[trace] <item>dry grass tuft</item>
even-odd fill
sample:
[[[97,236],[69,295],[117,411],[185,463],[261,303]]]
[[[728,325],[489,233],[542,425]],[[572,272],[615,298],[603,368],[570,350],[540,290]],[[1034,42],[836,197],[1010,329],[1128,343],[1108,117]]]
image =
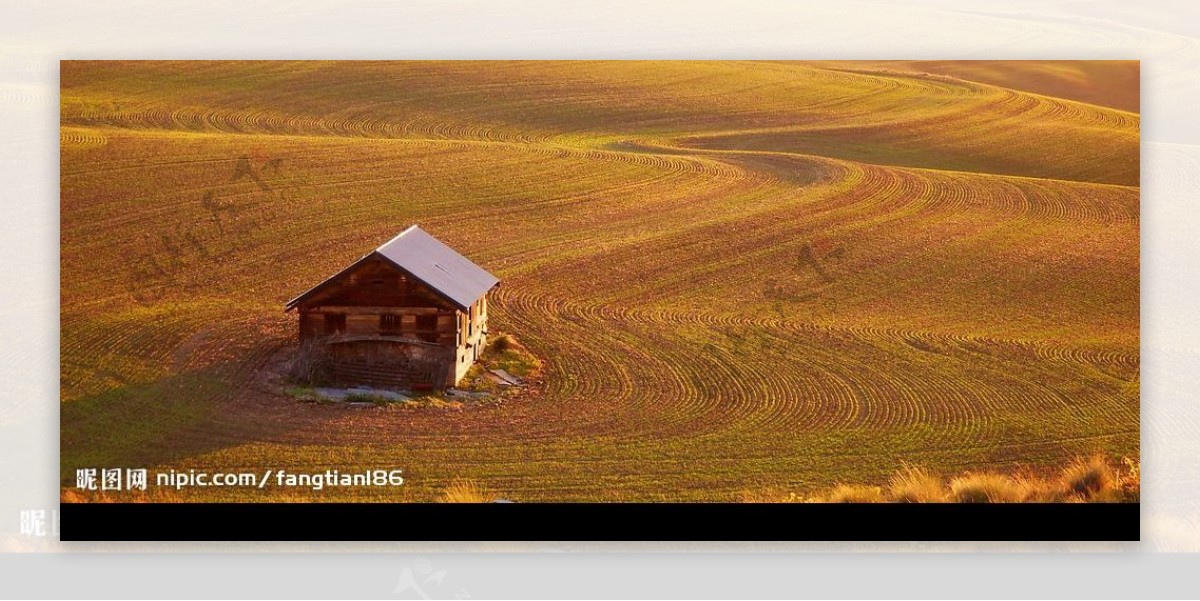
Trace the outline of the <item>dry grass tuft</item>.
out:
[[[946,498],[946,488],[942,488],[942,479],[924,469],[911,465],[906,464],[895,473],[889,483],[888,498],[896,503],[942,503]]]
[[[1140,459],[1132,459],[1128,457],[1124,457],[1122,462],[1125,466],[1125,472],[1121,474],[1119,478],[1121,494],[1124,500],[1131,502],[1140,502]]]
[[[936,503],[940,502],[989,503],[1138,502],[1140,495],[1140,460],[1123,458],[1124,469],[1116,472],[1103,455],[1096,455],[1086,459],[1078,459],[1064,470],[1061,478],[1045,478],[1027,468],[1020,468],[1010,475],[993,472],[966,472],[950,481],[948,488],[941,477],[923,467],[905,464],[891,476],[885,494],[878,486],[839,484],[831,489],[807,498],[796,493],[770,488],[742,491],[740,501],[750,503],[812,502],[853,503],[893,502],[898,503]]]
[[[1020,502],[1026,499],[1027,486],[1007,476],[993,473],[974,473],[968,472],[962,476],[954,479],[950,483],[951,495],[954,500],[961,503],[987,503]]]
[[[946,498],[946,493],[940,478],[922,468],[906,464],[890,479],[889,494],[890,500],[894,502],[915,503],[925,503],[944,502]]]
[[[1061,481],[1064,488],[1069,492],[1089,500],[1100,500],[1115,494],[1117,486],[1117,479],[1104,456],[1096,454],[1086,459],[1078,458],[1063,471]]]
[[[469,480],[458,478],[452,481],[442,492],[440,502],[447,503],[491,503],[498,497],[481,485]]]
[[[1022,490],[1024,502],[1039,503],[1056,503],[1070,501],[1072,497],[1059,483],[1035,477],[1016,477],[1015,480]]]
[[[874,503],[886,501],[880,487],[860,485],[839,484],[832,489],[826,498],[822,499],[824,502],[835,503]]]

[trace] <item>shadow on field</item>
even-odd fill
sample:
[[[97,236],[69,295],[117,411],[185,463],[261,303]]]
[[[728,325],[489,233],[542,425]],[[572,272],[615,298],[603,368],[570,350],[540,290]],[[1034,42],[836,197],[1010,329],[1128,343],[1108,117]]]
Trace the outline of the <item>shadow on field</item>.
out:
[[[185,372],[150,383],[129,385],[70,401],[61,404],[60,427],[61,452],[60,459],[60,481],[63,486],[74,486],[76,468],[149,468],[156,465],[176,464],[187,457],[218,450],[244,441],[219,423],[219,411],[235,388],[226,377],[210,369]],[[256,430],[261,433],[283,426],[255,423]]]

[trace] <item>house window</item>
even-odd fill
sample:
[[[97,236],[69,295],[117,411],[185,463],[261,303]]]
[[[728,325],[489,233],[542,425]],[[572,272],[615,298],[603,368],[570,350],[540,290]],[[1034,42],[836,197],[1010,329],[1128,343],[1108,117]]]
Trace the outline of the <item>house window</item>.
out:
[[[326,335],[332,335],[346,332],[346,315],[338,313],[331,313],[329,314],[324,314],[324,331]]]
[[[382,314],[379,316],[380,330],[380,334],[384,336],[398,336],[401,332],[401,320],[399,315],[395,314]]]
[[[437,342],[438,335],[437,332],[437,323],[438,317],[435,313],[434,315],[420,315],[416,316],[416,321],[417,337],[428,342]]]

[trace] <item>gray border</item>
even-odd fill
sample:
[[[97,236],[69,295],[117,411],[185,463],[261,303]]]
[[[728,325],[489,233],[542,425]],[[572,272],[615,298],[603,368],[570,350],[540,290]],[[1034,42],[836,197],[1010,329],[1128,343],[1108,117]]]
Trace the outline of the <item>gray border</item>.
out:
[[[574,552],[565,557],[521,554],[429,555],[419,566],[442,565],[478,588],[471,596],[710,596],[993,596],[1196,596],[1198,591],[1183,579],[1198,572],[1192,556],[1124,555],[790,555],[785,551],[1200,551],[1200,413],[1192,392],[1200,389],[1200,255],[1195,241],[1200,215],[1192,200],[1200,178],[1200,112],[1193,108],[1200,91],[1200,5],[1165,0],[1069,2],[930,0],[915,3],[661,2],[410,2],[357,6],[329,0],[299,4],[187,0],[166,8],[121,0],[114,2],[5,3],[0,34],[0,166],[6,185],[0,188],[0,255],[17,259],[4,262],[0,332],[9,343],[0,348],[0,505],[0,551],[51,551],[51,555],[4,556],[2,594],[152,597],[170,595],[388,596],[412,555],[348,555],[355,552],[538,551],[549,545],[118,545],[70,546],[18,534],[18,512],[29,509],[52,511],[57,502],[58,241],[57,112],[59,58],[654,58],[1135,58],[1143,60],[1143,367],[1144,542],[1140,545],[818,544],[783,546],[616,545],[600,543],[555,547]],[[588,551],[723,551],[745,551],[738,555],[585,555]],[[132,551],[153,551],[149,556],[59,554],[64,551]],[[280,551],[337,551],[337,557],[267,554]],[[256,552],[252,562],[239,555],[192,555],[196,551]]]

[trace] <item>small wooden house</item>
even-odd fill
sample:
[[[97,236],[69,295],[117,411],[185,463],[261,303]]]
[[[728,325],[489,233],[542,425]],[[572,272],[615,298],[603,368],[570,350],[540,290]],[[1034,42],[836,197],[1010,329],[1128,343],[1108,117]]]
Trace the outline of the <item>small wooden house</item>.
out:
[[[477,358],[487,342],[487,293],[500,283],[497,278],[414,225],[360,259],[287,303],[285,311],[298,310],[300,342],[323,345],[331,364],[333,380],[342,385],[361,384],[390,387],[449,387],[457,384]]]

